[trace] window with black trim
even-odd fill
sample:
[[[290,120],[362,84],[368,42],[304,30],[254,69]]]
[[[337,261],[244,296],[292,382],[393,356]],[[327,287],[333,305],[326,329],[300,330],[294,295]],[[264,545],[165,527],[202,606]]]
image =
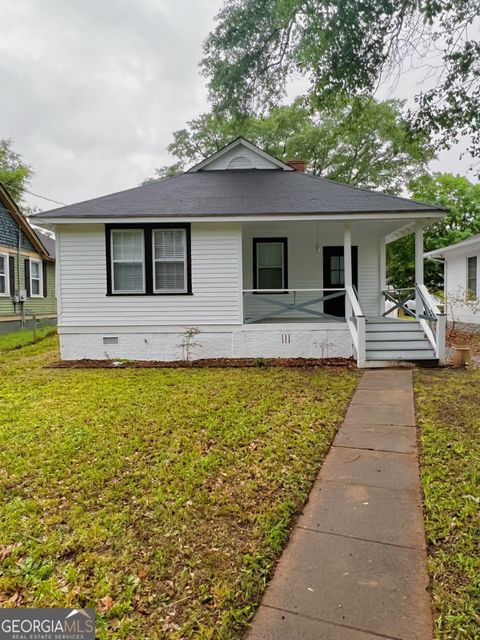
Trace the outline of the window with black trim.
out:
[[[253,238],[253,255],[254,289],[267,290],[284,290],[288,288],[288,249],[287,238]]]
[[[166,295],[191,294],[191,258],[190,225],[186,223],[176,224],[146,224],[106,225],[107,279],[107,295]]]
[[[477,256],[467,257],[467,295],[468,299],[477,299]]]

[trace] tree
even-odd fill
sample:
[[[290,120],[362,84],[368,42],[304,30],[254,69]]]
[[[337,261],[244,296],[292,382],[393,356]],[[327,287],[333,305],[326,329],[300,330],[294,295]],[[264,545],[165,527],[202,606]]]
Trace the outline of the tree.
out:
[[[23,193],[31,178],[33,173],[31,167],[24,163],[22,157],[11,149],[12,141],[7,139],[0,139],[0,182],[8,191],[12,198],[19,202],[21,201]]]
[[[480,233],[480,183],[473,184],[465,177],[438,173],[422,176],[411,182],[409,188],[412,197],[423,202],[448,209],[448,216],[426,229],[424,237],[425,251],[431,251],[460,241],[472,235]],[[388,282],[397,287],[413,287],[415,274],[414,253],[414,236],[408,236],[388,245]],[[443,269],[438,263],[428,260],[425,264],[425,283],[433,290],[441,289],[443,281]]]
[[[361,95],[373,93],[380,79],[400,68],[402,63],[417,59],[424,67],[429,65],[428,54],[434,49],[441,52],[442,62],[437,68],[430,66],[428,71],[437,78],[434,88],[421,92],[416,96],[417,108],[413,123],[417,129],[438,134],[442,145],[449,146],[461,135],[471,136],[471,155],[480,156],[480,44],[478,40],[478,24],[474,22],[480,13],[480,0],[304,0],[228,0],[218,15],[216,27],[206,40],[201,70],[210,78],[209,87],[215,107],[231,114],[257,113],[278,103],[292,74],[299,73],[308,76],[310,83],[309,93],[315,105],[324,104],[337,95]]]
[[[301,159],[307,161],[307,171],[341,182],[371,189],[381,189],[390,193],[399,193],[405,183],[423,173],[427,162],[434,157],[433,149],[425,135],[411,135],[406,122],[402,115],[403,102],[391,100],[380,102],[368,98],[345,101],[337,100],[335,108],[312,113],[298,100],[289,106],[275,107],[264,117],[249,117],[241,119],[226,119],[214,113],[203,115],[188,123],[188,127],[173,133],[174,140],[167,148],[177,161],[173,164],[156,170],[156,179],[177,173],[215,152],[239,136],[243,136],[277,158],[284,160]]]

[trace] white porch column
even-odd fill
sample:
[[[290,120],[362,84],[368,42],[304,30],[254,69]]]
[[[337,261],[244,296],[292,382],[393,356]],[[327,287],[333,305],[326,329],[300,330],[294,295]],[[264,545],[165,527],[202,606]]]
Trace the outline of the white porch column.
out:
[[[424,260],[423,253],[424,255],[423,240],[423,228],[420,223],[417,223],[415,230],[415,280],[416,284],[423,285],[424,283]]]
[[[380,316],[382,316],[385,311],[385,302],[383,292],[386,288],[386,237],[380,238],[379,251],[379,308]]]
[[[423,255],[424,251],[423,246],[423,226],[421,226],[421,222],[417,222],[415,226],[415,283],[418,285],[424,285],[424,259]],[[423,313],[423,304],[420,297],[415,293],[415,303],[416,317],[418,320]]]
[[[351,226],[350,222],[345,222],[344,225],[344,281],[345,287],[352,286],[353,281],[352,276],[352,259],[351,230]]]
[[[344,225],[344,287],[351,287],[353,282],[352,275],[352,261],[351,238],[351,226],[350,222],[345,222]],[[345,292],[345,316],[348,320],[352,315],[352,309],[349,295]]]

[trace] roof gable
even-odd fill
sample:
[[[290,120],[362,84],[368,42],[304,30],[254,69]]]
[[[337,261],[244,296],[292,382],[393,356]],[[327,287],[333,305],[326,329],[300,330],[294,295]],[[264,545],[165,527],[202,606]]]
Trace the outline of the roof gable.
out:
[[[15,222],[22,230],[24,234],[36,251],[45,258],[50,258],[52,257],[49,252],[28,222],[12,198],[2,184],[0,184],[0,206],[3,206]]]
[[[243,138],[238,138],[198,164],[189,169],[187,173],[195,173],[199,171],[240,170],[256,169],[263,170],[272,170],[293,171],[291,167],[262,150]]]

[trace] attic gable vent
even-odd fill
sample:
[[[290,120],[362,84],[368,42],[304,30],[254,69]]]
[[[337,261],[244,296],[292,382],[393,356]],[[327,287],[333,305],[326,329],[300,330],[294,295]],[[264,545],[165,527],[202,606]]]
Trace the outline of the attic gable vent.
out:
[[[227,169],[249,169],[254,168],[250,159],[244,156],[237,156],[232,159],[229,163]]]

